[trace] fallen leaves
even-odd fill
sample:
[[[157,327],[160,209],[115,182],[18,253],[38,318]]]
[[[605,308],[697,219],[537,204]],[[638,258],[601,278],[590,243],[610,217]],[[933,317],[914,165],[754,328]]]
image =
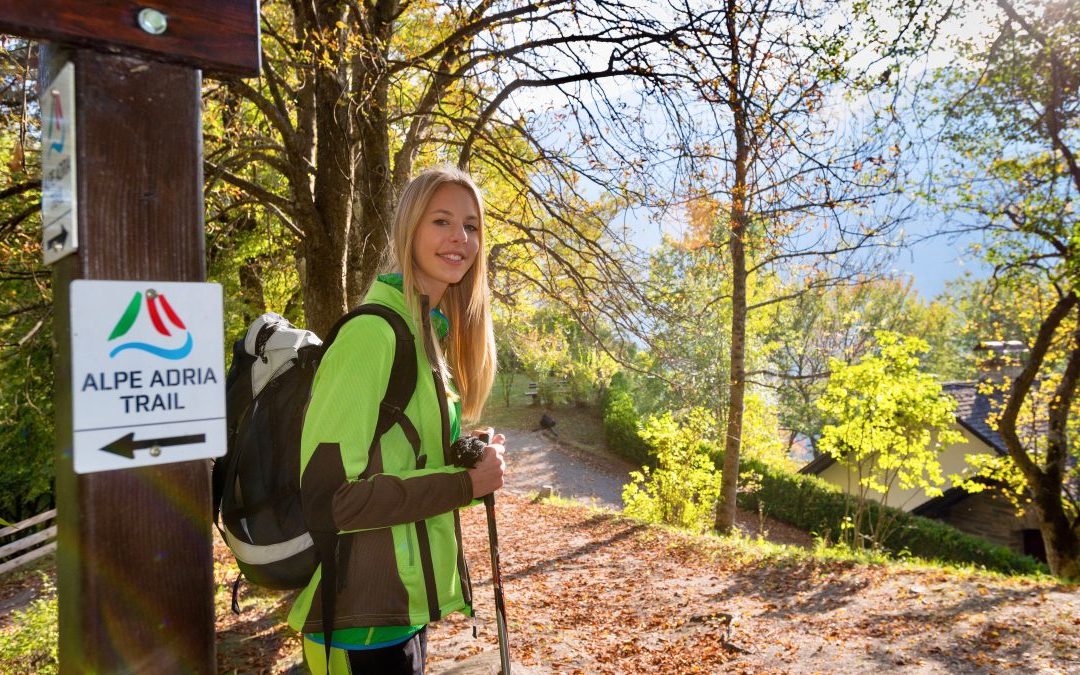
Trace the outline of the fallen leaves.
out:
[[[695,537],[675,531],[643,526],[615,515],[505,495],[498,503],[500,549],[513,661],[537,672],[606,674],[669,673],[873,672],[886,667],[936,671],[1003,670],[1020,667],[1059,671],[1080,670],[1080,598],[1074,589],[1046,582],[842,562],[756,558],[716,537]],[[462,520],[481,632],[474,640],[471,620],[457,615],[434,624],[429,635],[429,671],[435,675],[479,653],[497,650],[484,510],[465,509]],[[219,633],[228,639],[221,667],[275,671],[279,664],[296,663],[300,639],[282,624],[289,604],[281,594],[259,593],[246,586],[244,600],[259,616],[228,615],[225,590],[219,592]],[[234,576],[227,554],[219,558],[216,578],[226,591]]]

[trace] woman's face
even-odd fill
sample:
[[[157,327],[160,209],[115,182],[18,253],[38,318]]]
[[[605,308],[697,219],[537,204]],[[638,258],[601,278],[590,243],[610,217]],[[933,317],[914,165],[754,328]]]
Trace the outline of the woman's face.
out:
[[[423,292],[429,296],[432,306],[437,305],[448,286],[460,282],[475,261],[480,247],[480,216],[471,192],[464,187],[454,184],[444,184],[435,191],[428,204],[414,235],[412,252],[417,280]]]

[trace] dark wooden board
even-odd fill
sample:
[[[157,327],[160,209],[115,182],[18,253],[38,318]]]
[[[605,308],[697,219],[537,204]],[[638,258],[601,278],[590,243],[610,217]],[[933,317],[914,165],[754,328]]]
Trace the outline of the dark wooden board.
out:
[[[258,0],[148,0],[141,2],[120,0],[0,0],[0,32],[115,52],[136,50],[153,58],[175,62],[223,75],[253,76],[258,74],[260,62]],[[136,18],[140,10],[147,7],[159,10],[168,17],[168,29],[161,35],[151,35],[139,27]]]

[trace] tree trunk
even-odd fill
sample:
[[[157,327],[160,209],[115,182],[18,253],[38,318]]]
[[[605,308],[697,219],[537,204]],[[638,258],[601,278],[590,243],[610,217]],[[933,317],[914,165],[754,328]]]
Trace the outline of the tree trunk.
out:
[[[1048,411],[1047,452],[1041,467],[1038,458],[1025,447],[1017,431],[1020,411],[1042,368],[1058,329],[1066,317],[1070,315],[1078,303],[1076,293],[1070,293],[1061,297],[1042,321],[1023,368],[1012,384],[998,422],[998,431],[1005,443],[1011,457],[1024,476],[1038,515],[1051,573],[1064,579],[1080,579],[1080,528],[1070,520],[1063,503],[1064,476],[1068,450],[1067,425],[1080,372],[1080,325],[1073,332],[1074,346]]]
[[[744,236],[745,232],[745,214],[737,203],[743,200],[738,196],[733,203],[731,240],[729,246],[733,267],[730,373],[730,386],[720,500],[717,509],[715,529],[722,533],[729,533],[734,525],[735,519],[745,394],[745,351],[747,306],[746,299],[747,274],[746,269]],[[741,172],[737,165],[736,174]]]
[[[731,203],[729,251],[732,263],[732,301],[730,375],[730,386],[721,489],[714,526],[717,531],[724,534],[730,533],[735,521],[745,390],[745,349],[747,304],[746,295],[747,277],[745,243],[747,224],[746,204],[749,152],[747,116],[740,88],[740,61],[739,36],[735,23],[737,6],[734,0],[728,0],[726,20],[732,65],[728,85],[728,106],[733,115],[736,152]]]
[[[1069,453],[1069,419],[1080,374],[1080,321],[1078,321],[1071,336],[1072,348],[1066,365],[1048,408],[1048,430],[1046,434],[1047,447],[1042,470],[1032,488],[1051,572],[1060,578],[1080,581],[1080,516],[1071,523],[1065,508],[1065,481],[1068,473]]]
[[[1080,531],[1070,524],[1068,516],[1063,509],[1059,483],[1055,483],[1048,479],[1045,479],[1032,489],[1035,504],[1051,573],[1064,580],[1073,581],[1080,581]]]
[[[355,195],[356,202],[348,242],[347,265],[345,269],[348,304],[351,308],[359,304],[378,271],[388,240],[395,200],[392,182],[388,111],[389,77],[387,60],[396,16],[399,10],[397,0],[382,0],[370,9],[365,20],[366,46],[353,59],[353,99],[358,106],[356,123],[359,151],[354,164],[358,189]]]
[[[329,234],[321,231],[309,230],[305,240],[304,263],[306,284],[303,289],[303,302],[307,328],[323,337],[346,310],[346,300],[344,278],[345,246],[335,243]]]
[[[352,218],[354,179],[350,106],[346,105],[350,91],[347,65],[333,54],[333,44],[318,44],[315,50],[317,56],[314,79],[315,157],[313,191],[313,212],[298,219],[305,236],[304,256],[307,284],[304,290],[304,305],[307,327],[323,336],[346,310],[345,268],[347,260],[348,228]],[[316,15],[311,21],[310,27],[334,26],[346,18],[346,2],[324,2],[315,6]]]

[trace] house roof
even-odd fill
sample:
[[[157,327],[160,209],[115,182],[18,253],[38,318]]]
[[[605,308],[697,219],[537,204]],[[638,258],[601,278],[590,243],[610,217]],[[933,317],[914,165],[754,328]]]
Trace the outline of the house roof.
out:
[[[942,389],[956,401],[955,417],[958,424],[1000,455],[1007,455],[1008,451],[1002,437],[990,426],[988,419],[993,411],[1000,409],[1001,391],[989,395],[979,391],[978,383],[974,381],[969,382],[950,382],[942,384]],[[836,462],[835,458],[827,454],[821,454],[800,469],[799,473],[817,475]]]
[[[980,392],[977,382],[949,382],[942,385],[943,391],[951,396],[957,403],[955,415],[959,424],[985,443],[1000,455],[1007,455],[1008,451],[1004,441],[998,433],[988,422],[990,415],[1000,409],[1004,393],[997,389],[990,395]]]

